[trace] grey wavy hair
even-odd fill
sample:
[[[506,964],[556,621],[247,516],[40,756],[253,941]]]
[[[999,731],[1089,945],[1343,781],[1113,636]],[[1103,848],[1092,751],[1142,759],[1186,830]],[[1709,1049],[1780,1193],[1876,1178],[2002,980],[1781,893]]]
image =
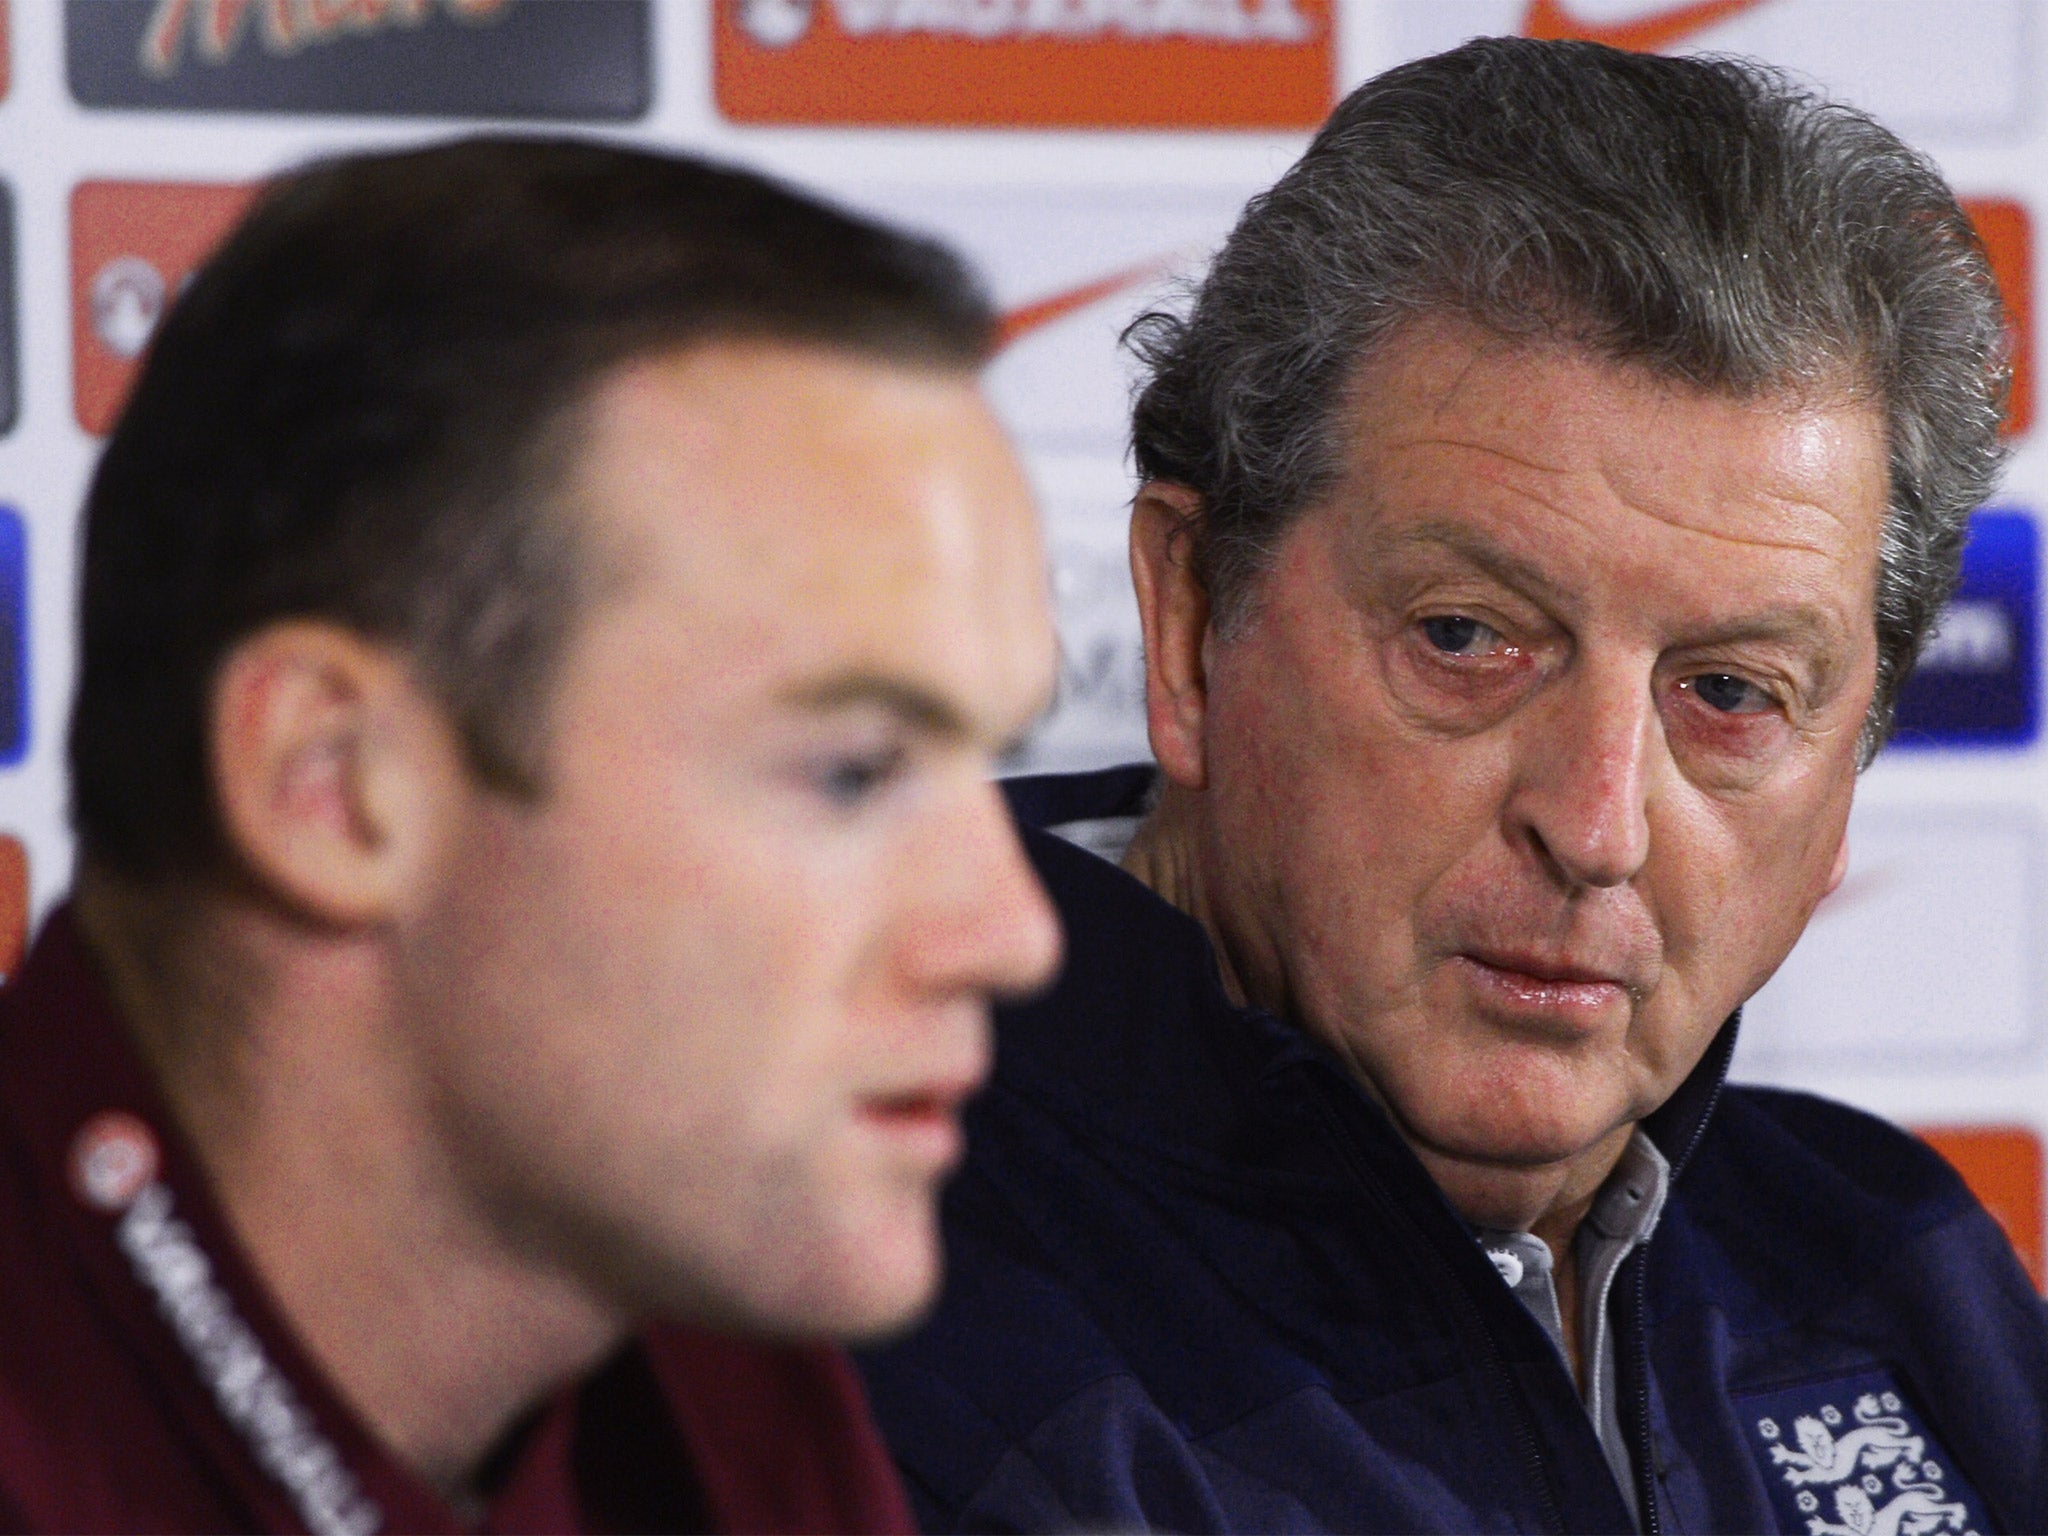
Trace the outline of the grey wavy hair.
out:
[[[2004,455],[1998,432],[2010,373],[2002,305],[1978,237],[1933,165],[1873,120],[1747,60],[1637,56],[1590,44],[1487,38],[1386,72],[1346,97],[1296,166],[1248,207],[1183,312],[1148,312],[1125,335],[1144,368],[1131,434],[1140,477],[1184,484],[1202,498],[1191,546],[1221,635],[1240,628],[1283,533],[1339,476],[1337,412],[1360,365],[1403,322],[1425,313],[1456,313],[1510,339],[1561,340],[1696,386],[1738,395],[1879,400],[1889,433],[1890,502],[1876,587],[1877,686],[1861,742],[1865,764],[1890,735],[1899,690],[1955,586],[1969,514],[1992,492]]]

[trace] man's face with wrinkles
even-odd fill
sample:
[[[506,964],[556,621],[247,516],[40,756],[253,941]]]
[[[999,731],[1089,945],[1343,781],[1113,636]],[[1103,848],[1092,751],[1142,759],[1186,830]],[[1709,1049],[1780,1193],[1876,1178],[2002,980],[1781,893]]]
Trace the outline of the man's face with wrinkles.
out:
[[[1552,1168],[1609,1147],[1674,1091],[1728,1014],[1771,976],[1839,874],[1861,729],[1875,678],[1874,581],[1888,479],[1881,417],[1870,406],[1707,394],[1562,347],[1515,344],[1449,320],[1411,324],[1356,379],[1342,483],[1291,528],[1258,590],[1248,628],[1209,647],[1207,762],[1219,904],[1239,966],[1358,1069],[1455,1201],[1464,1171]]]

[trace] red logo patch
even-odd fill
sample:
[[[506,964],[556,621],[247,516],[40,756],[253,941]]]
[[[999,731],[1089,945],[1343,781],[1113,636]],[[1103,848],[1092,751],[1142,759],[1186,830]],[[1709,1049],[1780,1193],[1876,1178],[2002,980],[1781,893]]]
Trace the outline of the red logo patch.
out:
[[[89,432],[102,435],[112,428],[158,321],[188,277],[232,227],[258,189],[246,184],[213,184],[85,182],[74,189],[71,201],[74,379],[74,407],[79,424]]]
[[[26,849],[19,839],[10,835],[0,835],[0,982],[4,982],[16,969],[26,949],[29,914],[29,867]]]
[[[2020,203],[2004,198],[1963,198],[1959,203],[1984,241],[1987,258],[2006,304],[2012,348],[2013,379],[2004,427],[2005,436],[2017,436],[2028,431],[2034,416],[2034,328],[2032,294],[2031,224],[2027,211]]]

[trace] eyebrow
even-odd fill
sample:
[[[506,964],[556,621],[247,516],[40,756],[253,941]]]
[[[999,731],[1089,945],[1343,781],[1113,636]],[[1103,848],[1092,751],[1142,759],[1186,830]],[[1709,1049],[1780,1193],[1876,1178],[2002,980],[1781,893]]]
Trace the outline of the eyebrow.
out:
[[[1470,561],[1485,573],[1542,601],[1561,603],[1568,595],[1537,567],[1504,550],[1490,540],[1457,522],[1431,521],[1404,532],[1391,545],[1397,550],[1423,545],[1441,546]],[[1685,648],[1694,649],[1752,641],[1788,641],[1809,646],[1826,660],[1825,675],[1837,669],[1832,643],[1838,638],[1838,629],[1822,612],[1807,604],[1793,603],[1772,606],[1740,617],[1686,639]]]
[[[820,714],[861,707],[880,708],[924,732],[947,737],[963,737],[973,734],[966,719],[954,704],[923,687],[880,674],[853,672],[790,688],[782,694],[782,701],[805,712]]]
[[[1400,552],[1420,546],[1438,546],[1464,558],[1490,576],[1535,597],[1561,604],[1569,595],[1536,566],[1500,548],[1497,544],[1458,522],[1429,520],[1403,532],[1388,545],[1390,552]]]
[[[1789,604],[1764,609],[1705,632],[1687,643],[1695,647],[1731,644],[1754,640],[1779,640],[1806,641],[1821,645],[1835,638],[1837,630],[1818,610],[1799,604]]]

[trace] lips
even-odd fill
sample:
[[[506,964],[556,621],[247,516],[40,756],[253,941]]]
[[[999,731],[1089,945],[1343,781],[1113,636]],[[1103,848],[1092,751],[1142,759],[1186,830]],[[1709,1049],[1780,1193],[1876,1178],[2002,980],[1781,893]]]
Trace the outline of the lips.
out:
[[[959,1121],[960,1111],[985,1080],[986,1070],[979,1067],[973,1070],[936,1077],[898,1090],[870,1094],[860,1101],[860,1116],[870,1127],[889,1138],[918,1161],[929,1161],[941,1170],[956,1163],[964,1150],[964,1138]]]
[[[1464,953],[1461,957],[1500,972],[1528,978],[1535,982],[1553,984],[1606,985],[1629,991],[1636,990],[1628,976],[1618,969],[1580,963],[1564,958],[1550,958],[1528,953],[1474,949]]]
[[[1567,958],[1494,950],[1466,951],[1453,958],[1458,969],[1489,1010],[1545,1024],[1573,1028],[1593,1027],[1610,1017],[1617,1008],[1625,1009],[1642,990],[1621,970]]]
[[[971,1088],[941,1087],[936,1086],[873,1096],[864,1101],[863,1108],[867,1113],[886,1119],[916,1120],[920,1118],[956,1116],[971,1093]]]
[[[957,1114],[959,1102],[939,1095],[908,1095],[864,1101],[861,1110],[862,1121],[894,1151],[928,1175],[937,1175],[957,1164],[964,1152],[964,1136]]]

